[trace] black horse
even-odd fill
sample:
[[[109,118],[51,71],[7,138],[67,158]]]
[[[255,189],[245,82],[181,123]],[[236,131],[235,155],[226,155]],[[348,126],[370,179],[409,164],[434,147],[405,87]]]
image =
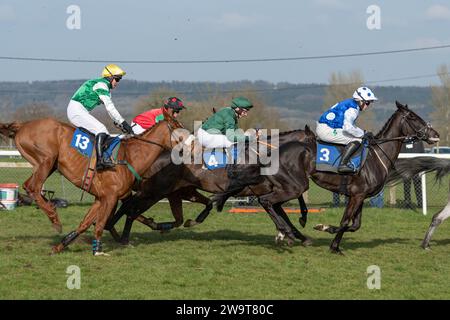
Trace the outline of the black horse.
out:
[[[389,180],[391,182],[401,181],[404,179],[410,179],[420,173],[425,172],[436,172],[436,181],[440,182],[444,176],[450,174],[450,159],[442,159],[431,157],[417,157],[409,159],[401,159],[396,164],[396,170],[390,173]],[[432,221],[421,245],[425,249],[430,249],[430,241],[433,234],[437,227],[450,216],[450,193],[449,191],[447,206],[432,216]]]
[[[331,191],[347,195],[349,199],[339,226],[321,225],[314,226],[316,230],[329,232],[336,235],[330,246],[331,253],[341,253],[339,245],[344,233],[357,231],[361,225],[361,218],[364,199],[377,195],[384,187],[389,170],[393,167],[400,151],[402,142],[406,139],[415,140],[419,139],[429,143],[433,143],[439,140],[439,134],[427,123],[405,105],[396,102],[397,109],[371,143],[365,164],[357,175],[342,175],[317,171],[315,165],[317,148],[315,140],[305,149],[305,143],[292,142],[283,146],[283,150],[280,150],[280,171],[289,173],[285,178],[284,186],[275,187],[266,194],[259,197],[270,205],[278,206],[294,197],[299,192],[305,192],[308,188],[308,178],[312,179],[318,185]],[[243,187],[243,182],[253,179],[253,171],[243,172],[239,180],[233,181],[229,184],[239,186],[225,193],[215,195],[214,200],[220,209],[228,197],[233,195]],[[352,225],[348,226],[351,220]]]
[[[229,186],[229,175],[228,168],[218,169],[212,171],[206,170],[200,164],[183,164],[177,165],[171,162],[170,152],[165,152],[158,159],[146,175],[148,178],[139,187],[134,195],[124,201],[119,209],[108,223],[106,229],[111,231],[113,237],[123,243],[128,243],[131,229],[133,222],[137,220],[155,230],[162,230],[166,231],[179,226],[183,223],[182,199],[205,204],[205,208],[194,221],[190,220],[186,221],[184,227],[190,227],[203,222],[213,208],[212,201],[197,191],[198,189],[212,193],[225,192]],[[304,245],[311,244],[310,239],[302,235],[289,219],[286,213],[281,206],[273,208],[266,206],[266,202],[259,200],[275,224],[278,231],[288,236],[288,243],[291,244],[295,238],[300,239]],[[176,221],[171,222],[155,223],[152,218],[147,218],[141,215],[159,201],[167,197]],[[243,188],[237,196],[244,196],[264,194],[271,187],[271,183],[262,177],[254,175],[254,180],[246,180],[251,186]],[[279,140],[280,146],[290,141],[304,141],[315,140],[315,135],[306,125],[304,130],[296,130],[280,133]],[[296,196],[300,205],[302,214],[299,219],[300,225],[305,226],[307,219],[307,208],[301,192]],[[124,214],[128,215],[120,240],[114,226]],[[237,168],[256,168],[260,168],[253,165],[237,165]],[[235,174],[235,170],[230,174]]]

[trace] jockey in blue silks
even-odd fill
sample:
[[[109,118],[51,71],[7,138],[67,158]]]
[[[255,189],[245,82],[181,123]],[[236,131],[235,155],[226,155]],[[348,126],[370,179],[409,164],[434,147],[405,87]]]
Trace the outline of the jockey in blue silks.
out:
[[[349,167],[348,163],[352,155],[359,147],[363,138],[373,138],[373,133],[365,131],[355,125],[355,122],[359,115],[360,111],[364,110],[374,101],[378,100],[370,89],[366,87],[359,87],[353,94],[353,98],[339,102],[323,113],[317,123],[316,132],[319,139],[328,142],[340,144],[347,144],[342,156],[338,169],[338,173],[354,173],[353,168]]]

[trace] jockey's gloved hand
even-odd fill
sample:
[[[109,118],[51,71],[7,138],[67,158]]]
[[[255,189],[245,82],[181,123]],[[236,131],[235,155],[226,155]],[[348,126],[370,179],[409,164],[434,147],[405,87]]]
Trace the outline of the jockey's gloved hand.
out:
[[[373,133],[369,131],[365,131],[364,136],[363,134],[363,139],[365,139],[369,141],[373,140],[374,138],[374,137]]]
[[[133,131],[131,126],[125,121],[123,121],[120,125],[120,129],[125,133],[129,134],[133,134]]]

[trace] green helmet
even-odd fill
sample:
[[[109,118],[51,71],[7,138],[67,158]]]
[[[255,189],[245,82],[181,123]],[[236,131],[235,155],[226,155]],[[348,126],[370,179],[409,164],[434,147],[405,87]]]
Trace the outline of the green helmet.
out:
[[[236,108],[240,108],[248,110],[252,108],[253,106],[251,102],[247,98],[241,97],[235,97],[231,102],[231,108],[235,109]]]

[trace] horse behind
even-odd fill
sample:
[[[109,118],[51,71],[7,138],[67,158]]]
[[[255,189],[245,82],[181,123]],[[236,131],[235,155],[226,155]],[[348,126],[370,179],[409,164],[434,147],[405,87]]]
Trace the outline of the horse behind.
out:
[[[431,157],[416,157],[409,159],[404,159],[400,160],[396,163],[395,170],[390,174],[389,179],[390,182],[397,181],[401,181],[404,179],[410,179],[419,173],[432,172],[436,172],[436,180],[439,181],[447,175],[450,174],[450,159],[442,159]],[[432,216],[432,221],[421,245],[425,249],[430,249],[430,241],[433,234],[437,227],[448,218],[450,217],[450,183],[449,186],[449,190],[448,201],[444,208]]]
[[[36,202],[39,207],[46,213],[55,229],[61,233],[62,226],[54,206],[41,195],[42,186],[48,177],[57,170],[77,187],[81,188],[84,173],[87,168],[89,159],[82,156],[75,149],[71,148],[70,144],[75,128],[67,124],[51,118],[45,118],[22,123],[0,124],[0,133],[15,139],[16,146],[20,153],[33,166],[33,172],[30,178],[26,180],[23,186],[26,191]],[[95,202],[77,229],[64,237],[59,245],[53,248],[53,252],[60,252],[80,234],[86,231],[91,224],[95,222],[95,253],[102,253],[100,240],[107,220],[112,212],[116,209],[118,200],[127,197],[136,178],[126,166],[117,165],[114,169],[95,173],[89,193],[95,196]],[[165,114],[166,121],[162,121],[150,130],[138,137],[133,137],[127,140],[123,140],[118,152],[118,159],[123,159],[140,175],[147,171],[164,149],[170,149],[184,138],[180,136],[175,137],[173,133],[174,129],[182,127],[176,120]]]

